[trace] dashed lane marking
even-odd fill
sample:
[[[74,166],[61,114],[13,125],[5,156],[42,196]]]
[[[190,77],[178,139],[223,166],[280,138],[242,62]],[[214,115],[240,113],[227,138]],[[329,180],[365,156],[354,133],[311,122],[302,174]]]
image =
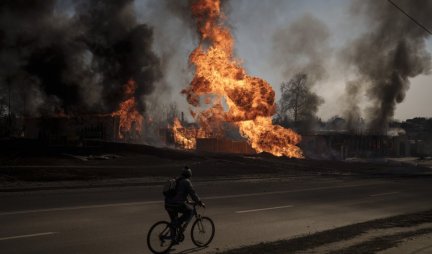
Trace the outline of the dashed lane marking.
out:
[[[381,193],[369,195],[371,197],[383,196],[390,195],[399,194],[399,192],[389,192],[385,193]]]
[[[25,238],[36,237],[50,235],[56,234],[59,232],[45,232],[43,233],[39,233],[23,235],[14,236],[4,237],[0,238],[0,241],[9,240]]]
[[[289,205],[285,206],[281,206],[275,207],[263,208],[247,210],[238,211],[234,212],[240,214],[244,213],[247,213],[256,212],[272,210],[281,209],[290,208],[294,206],[292,205]]]
[[[41,209],[22,210],[16,211],[0,212],[0,216],[26,214],[46,212],[67,211],[71,210],[90,209],[98,208],[115,207],[130,206],[141,205],[145,205],[162,204],[164,201],[145,201],[143,202],[138,202],[116,203],[95,205],[79,206],[64,207]],[[345,185],[326,187],[309,188],[293,190],[280,191],[264,192],[250,193],[229,195],[213,196],[202,197],[203,200],[210,200],[227,199],[258,196],[274,195],[283,194],[304,192],[325,190],[338,189],[358,187],[362,187],[367,186],[376,185],[376,183],[369,183],[367,184],[359,184]]]

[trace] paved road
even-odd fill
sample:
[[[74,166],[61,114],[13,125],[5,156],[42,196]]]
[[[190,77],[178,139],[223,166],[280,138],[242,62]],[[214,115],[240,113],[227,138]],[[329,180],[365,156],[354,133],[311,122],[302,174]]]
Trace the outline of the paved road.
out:
[[[217,228],[214,242],[207,249],[194,249],[188,235],[185,243],[172,252],[174,253],[210,253],[229,248],[266,241],[271,241],[377,218],[417,211],[431,209],[430,194],[432,190],[431,179],[423,178],[393,179],[365,179],[310,177],[298,177],[255,180],[221,181],[195,183],[195,187],[209,207],[203,212],[214,219]],[[155,221],[167,218],[161,200],[161,185],[147,187],[131,187],[72,190],[40,191],[15,193],[0,193],[0,249],[2,254],[25,253],[66,253],[105,253],[149,253],[145,240],[147,230]]]

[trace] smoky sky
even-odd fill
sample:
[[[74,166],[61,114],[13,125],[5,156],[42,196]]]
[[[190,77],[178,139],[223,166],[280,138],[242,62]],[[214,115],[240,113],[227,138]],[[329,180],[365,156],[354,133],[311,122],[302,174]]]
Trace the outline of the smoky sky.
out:
[[[133,7],[133,0],[106,1],[98,0],[78,0],[70,1],[70,10],[58,10],[59,2],[55,0],[17,0],[11,1],[7,0],[0,2],[0,88],[2,92],[0,96],[5,97],[9,91],[12,95],[11,106],[14,113],[25,115],[48,115],[60,112],[68,114],[81,113],[106,113],[114,111],[123,98],[122,87],[129,79],[134,79],[138,84],[136,97],[151,93],[154,88],[154,84],[162,75],[159,58],[152,52],[153,34],[152,27],[138,22]],[[144,104],[140,104],[141,111]]]
[[[397,104],[402,103],[410,86],[410,79],[422,74],[429,74],[431,66],[431,56],[426,47],[426,38],[430,35],[414,23],[386,1],[359,0],[352,3],[351,11],[357,15],[361,15],[366,18],[368,30],[353,41],[349,43],[343,53],[349,65],[353,66],[356,72],[357,79],[346,86],[362,86],[364,89],[347,88],[348,97],[355,97],[357,92],[364,90],[371,106],[366,109],[366,119],[369,123],[369,129],[373,131],[384,131],[388,122],[393,119]],[[427,0],[411,1],[397,1],[402,8],[413,15],[427,27],[432,27],[430,16],[432,10],[432,2]],[[356,118],[355,114],[358,114],[358,110],[354,110],[349,117]],[[353,99],[350,103],[357,103]],[[355,105],[349,107],[355,109]]]
[[[274,33],[273,40],[273,57],[275,64],[281,68],[283,75],[286,79],[292,78],[295,74],[300,73],[308,74],[310,80],[317,81],[323,79],[327,75],[326,64],[331,52],[329,45],[330,32],[327,26],[318,19],[310,14],[305,14],[288,25],[279,29]]]
[[[85,0],[5,0],[0,2],[0,108],[4,109],[9,89],[12,95],[12,111],[18,114],[34,115],[49,114],[58,111],[85,113],[113,112],[122,98],[122,86],[130,77],[138,81],[138,94],[141,111],[150,95],[156,103],[178,102],[181,111],[188,112],[187,100],[179,93],[192,79],[193,69],[188,62],[188,55],[197,46],[196,26],[190,16],[187,0],[123,0],[117,1]],[[318,116],[327,118],[351,108],[354,115],[370,118],[371,126],[383,124],[372,118],[390,120],[409,90],[424,95],[432,91],[427,84],[431,79],[421,75],[428,73],[428,53],[425,47],[426,33],[385,1],[303,0],[282,1],[237,0],[225,2],[226,21],[232,30],[235,40],[236,56],[244,65],[250,75],[261,77],[270,82],[278,96],[280,84],[298,71],[315,65],[325,75],[311,86],[314,92],[326,100],[318,112]],[[426,0],[413,1],[397,0],[398,4],[422,23],[432,29],[429,16],[431,2]],[[280,48],[275,49],[275,33],[283,32],[308,17],[317,25],[309,30],[308,25],[299,24],[300,34],[306,38],[304,47],[291,50],[300,37],[290,34],[282,37],[284,54],[275,54]],[[343,61],[333,55],[343,47]],[[421,110],[418,108],[405,110],[414,116]],[[356,87],[343,88],[347,80]],[[365,112],[360,104],[365,102],[370,106]],[[413,77],[420,77],[422,83],[420,88]],[[416,98],[407,97],[411,106]],[[317,27],[323,27],[308,35],[308,31],[312,31]],[[354,67],[349,70],[339,65]],[[426,109],[422,114],[431,114]],[[160,96],[169,92],[171,96]],[[342,98],[334,93],[344,94]],[[429,50],[432,45],[429,37]],[[351,12],[347,7],[352,4]],[[340,62],[336,66],[332,61]]]
[[[312,90],[316,83],[319,82],[327,77],[327,64],[331,51],[329,44],[330,31],[326,25],[318,19],[310,14],[305,14],[286,26],[276,30],[273,36],[273,58],[276,68],[280,69],[286,83],[296,77],[302,76],[307,81],[303,84],[308,98],[308,103],[305,103],[302,109],[304,117],[303,121],[308,122],[314,120],[319,107],[324,101]],[[279,102],[280,105],[285,105],[284,96],[282,96]]]
[[[380,34],[378,27],[386,28],[390,24],[397,27],[404,23],[402,31],[409,28],[415,30],[419,28],[385,1],[373,2],[331,0],[327,1],[305,0],[284,1],[280,0],[261,1],[257,0],[225,1],[226,20],[234,35],[236,56],[244,65],[250,75],[258,76],[270,82],[278,95],[281,83],[300,70],[315,70],[307,76],[316,76],[316,81],[312,82],[311,89],[319,96],[323,96],[325,100],[318,113],[320,117],[331,117],[337,114],[343,114],[347,108],[353,108],[352,112],[358,112],[360,116],[369,118],[378,113],[373,113],[373,106],[363,113],[362,103],[377,105],[373,96],[367,96],[365,103],[362,93],[371,94],[379,94],[368,89],[371,78],[359,72],[358,63],[351,59],[353,48],[357,48],[358,55],[370,49],[359,49],[356,44],[369,34]],[[188,85],[194,70],[188,69],[187,57],[197,44],[187,7],[187,1],[165,1],[139,0],[150,4],[165,2],[171,5],[160,9],[169,9],[170,13],[164,10],[160,16],[167,15],[181,21],[183,28],[174,26],[181,31],[176,31],[170,27],[166,34],[164,25],[158,26],[163,18],[151,18],[147,21],[155,26],[160,34],[156,44],[165,45],[178,55],[175,58],[176,68],[182,68],[187,75],[172,75],[174,68],[168,68],[166,75],[172,76],[170,86],[179,91]],[[404,1],[399,1],[403,7],[421,21],[427,16],[429,3],[426,3],[424,10],[419,10]],[[349,84],[358,84],[357,87],[345,89],[353,94],[343,93],[345,81],[350,80]],[[174,91],[172,99],[185,104],[185,99]],[[334,55],[342,48],[348,57],[342,60]],[[277,33],[289,31],[287,36],[280,35],[282,43],[276,44]],[[381,111],[388,116],[394,114],[397,102],[393,109]],[[392,12],[391,21],[382,21],[388,19],[390,15],[381,15],[382,10]],[[392,43],[387,46],[382,45],[391,39],[381,41],[382,48],[391,48]],[[410,74],[405,78],[409,81],[416,75]],[[290,33],[295,27],[297,27],[298,33]],[[345,105],[343,101],[352,101],[351,105]],[[416,6],[422,6],[425,1],[420,1]],[[378,98],[382,101],[386,101],[383,95]],[[392,117],[380,117],[388,121]],[[371,61],[381,57],[377,55]],[[390,96],[398,99],[402,96]],[[343,99],[338,95],[344,94]],[[394,31],[400,29],[392,27]],[[355,67],[350,69],[345,66]],[[412,112],[413,116],[418,112]]]
[[[168,0],[135,0],[134,5],[139,21],[151,25],[154,32],[153,48],[155,52],[159,57],[161,70],[163,74],[162,78],[157,81],[153,92],[145,96],[145,101],[148,106],[155,110],[145,112],[155,117],[160,114],[167,115],[163,113],[169,105],[175,105],[179,111],[188,112],[188,105],[184,97],[180,95],[180,91],[189,84],[193,74],[193,70],[188,63],[188,57],[190,53],[194,48],[194,44],[198,39],[195,25],[189,10],[189,0],[180,0],[176,1]]]

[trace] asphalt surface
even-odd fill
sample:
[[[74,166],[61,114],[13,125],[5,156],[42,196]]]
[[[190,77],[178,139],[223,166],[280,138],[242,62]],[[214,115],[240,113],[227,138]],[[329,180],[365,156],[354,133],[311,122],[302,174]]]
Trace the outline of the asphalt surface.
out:
[[[200,249],[194,248],[188,233],[183,244],[175,248],[171,253],[211,253],[244,245],[289,238],[318,231],[389,216],[432,209],[431,195],[432,191],[431,178],[364,178],[307,176],[307,177],[268,178],[260,180],[242,180],[201,182],[194,182],[195,187],[207,206],[201,213],[212,218],[217,226],[215,238],[208,248]],[[92,253],[149,253],[146,243],[146,234],[151,225],[159,220],[166,220],[167,216],[163,208],[161,186],[137,186],[129,187],[43,191],[8,193],[0,193],[0,254],[25,253]]]

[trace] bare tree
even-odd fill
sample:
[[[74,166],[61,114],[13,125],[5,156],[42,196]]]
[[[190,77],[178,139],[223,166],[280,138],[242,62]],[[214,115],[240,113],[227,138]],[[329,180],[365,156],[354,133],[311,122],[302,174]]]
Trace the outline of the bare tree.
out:
[[[280,102],[280,108],[284,115],[290,114],[293,118],[294,122],[297,122],[299,119],[299,112],[305,105],[305,100],[304,100],[307,90],[305,84],[307,78],[305,74],[298,74],[288,82],[282,83],[281,88],[282,96]]]
[[[281,88],[281,98],[278,103],[278,109],[276,121],[283,125],[289,125],[289,121],[293,121],[295,126],[299,122],[310,122],[316,120],[315,114],[318,110],[319,105],[323,103],[322,99],[310,90],[310,86],[308,83],[308,79],[306,74],[300,73],[294,76],[290,81],[282,83]]]

